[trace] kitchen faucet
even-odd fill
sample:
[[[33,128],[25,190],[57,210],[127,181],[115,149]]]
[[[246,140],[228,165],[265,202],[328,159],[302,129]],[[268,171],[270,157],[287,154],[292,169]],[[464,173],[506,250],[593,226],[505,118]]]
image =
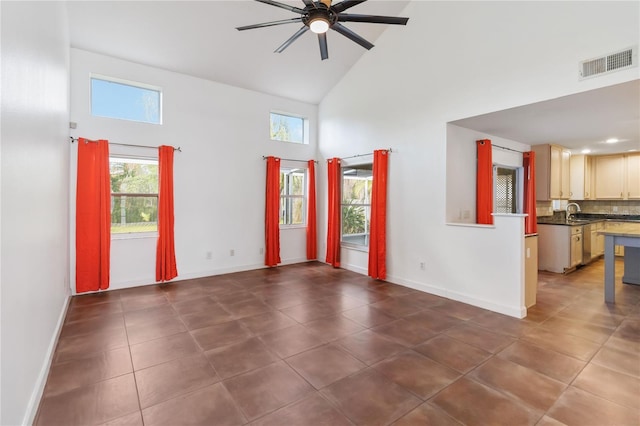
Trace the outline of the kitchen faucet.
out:
[[[571,213],[569,213],[569,210],[571,206],[574,206],[576,209],[574,213],[578,213],[581,211],[580,206],[576,203],[568,203],[566,207],[566,219],[567,221],[571,220]]]

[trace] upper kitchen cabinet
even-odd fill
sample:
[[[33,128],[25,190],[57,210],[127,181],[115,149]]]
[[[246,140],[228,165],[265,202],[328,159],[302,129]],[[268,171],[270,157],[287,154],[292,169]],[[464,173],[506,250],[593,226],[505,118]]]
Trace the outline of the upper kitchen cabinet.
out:
[[[592,157],[580,154],[581,155],[571,155],[570,162],[570,198],[573,200],[589,200],[593,198],[592,185],[593,187],[592,161]]]
[[[598,156],[594,158],[595,190],[595,199],[640,199],[640,154],[617,154],[611,155]]]
[[[626,155],[627,163],[627,199],[640,199],[640,153]]]
[[[559,145],[547,144],[541,145],[534,145],[530,148],[536,153],[536,200],[548,200],[569,199],[571,196],[570,181],[570,163],[571,155],[569,150]]]

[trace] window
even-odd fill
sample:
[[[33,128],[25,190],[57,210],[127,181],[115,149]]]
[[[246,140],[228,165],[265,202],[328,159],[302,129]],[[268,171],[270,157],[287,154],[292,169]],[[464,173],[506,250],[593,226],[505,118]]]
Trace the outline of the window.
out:
[[[280,168],[280,225],[305,225],[306,212],[306,168]]]
[[[522,168],[505,166],[494,166],[494,211],[497,213],[521,213],[521,195],[522,191],[521,184],[521,178]]]
[[[111,198],[111,234],[153,232],[157,231],[158,201],[158,161],[154,159],[145,159],[110,157]]]
[[[342,168],[342,202],[341,206],[342,214],[342,231],[341,242],[347,245],[358,247],[368,247],[369,243],[370,211],[372,185],[373,181],[372,163],[345,167]]]
[[[161,89],[153,86],[106,77],[91,76],[91,115],[156,124],[161,124],[161,106],[162,96]]]
[[[308,143],[308,139],[307,135],[308,131],[308,121],[302,117],[287,115],[271,112],[270,115],[270,138],[273,140],[304,144]]]

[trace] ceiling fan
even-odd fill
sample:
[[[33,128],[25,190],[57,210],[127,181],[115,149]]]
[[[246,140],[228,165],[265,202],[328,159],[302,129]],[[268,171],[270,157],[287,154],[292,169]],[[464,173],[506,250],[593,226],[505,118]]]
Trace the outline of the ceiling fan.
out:
[[[254,0],[259,2],[285,9],[300,15],[294,18],[238,27],[236,29],[240,31],[292,23],[300,22],[304,25],[280,46],[274,52],[281,53],[304,33],[310,30],[318,35],[321,58],[323,60],[328,58],[328,52],[326,32],[331,29],[339,33],[367,49],[371,49],[374,45],[351,30],[341,24],[341,22],[354,22],[388,24],[406,25],[409,18],[343,13],[348,9],[367,0],[344,0],[332,6],[332,0],[302,0],[305,8],[300,8],[271,0]]]

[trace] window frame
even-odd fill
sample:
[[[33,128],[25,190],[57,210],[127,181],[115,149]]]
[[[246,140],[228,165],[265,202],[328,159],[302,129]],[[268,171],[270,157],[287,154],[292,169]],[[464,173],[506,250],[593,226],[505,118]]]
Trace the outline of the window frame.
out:
[[[269,114],[269,140],[276,142],[290,143],[298,145],[309,145],[309,119],[303,115],[281,111],[275,110],[271,110]],[[271,133],[272,119],[272,115],[276,115],[284,117],[291,118],[300,119],[302,122],[302,139],[300,142],[292,140],[274,139]]]
[[[369,251],[370,239],[371,202],[371,198],[369,191],[365,189],[365,201],[368,197],[368,203],[345,203],[345,200],[343,192],[344,188],[345,170],[352,169],[363,169],[371,171],[371,176],[360,179],[371,183],[371,189],[373,186],[373,161],[356,164],[343,164],[341,168],[341,173],[340,188],[341,192],[340,203],[340,243],[341,247],[367,252]],[[365,219],[364,226],[365,232],[362,234],[366,242],[365,244],[361,244],[344,240],[344,207],[349,206],[363,207],[365,210]],[[369,166],[370,168],[365,168],[362,166]],[[355,234],[347,234],[350,235],[357,235]]]
[[[111,167],[112,160],[121,160],[112,162],[132,163],[139,162],[148,162],[155,163],[159,174],[159,158],[156,156],[145,156],[121,154],[110,154],[109,159],[110,169]],[[112,241],[113,240],[147,238],[155,238],[158,236],[157,221],[156,219],[156,229],[148,231],[121,232],[113,233],[110,225],[110,233]],[[124,196],[156,198],[156,211],[158,208],[158,202],[159,192],[153,193],[133,193],[123,192],[113,193],[110,182],[110,194],[111,204],[110,215],[113,215],[113,210],[114,196]],[[125,161],[127,160],[134,160],[132,161]]]
[[[283,190],[280,190],[280,195],[279,206],[280,210],[279,219],[285,217],[285,213],[282,208],[283,204],[283,200],[295,200],[302,199],[302,223],[296,224],[279,223],[280,229],[285,229],[306,228],[307,224],[308,181],[308,168],[306,167],[285,166],[281,165],[280,170],[280,174],[282,177],[283,171],[289,171],[291,174],[297,171],[301,171],[303,176],[302,195],[283,194]],[[285,203],[286,206],[292,206],[292,203]],[[292,216],[292,211],[289,211],[289,215]],[[292,183],[290,183],[289,189],[290,191]],[[285,184],[285,189],[287,189]]]
[[[106,118],[146,124],[159,125],[163,125],[163,91],[161,87],[145,83],[114,77],[94,73],[90,73],[89,77],[90,105],[90,114],[94,117]],[[142,120],[138,120],[134,119],[94,113],[93,105],[94,99],[93,80],[98,80],[145,90],[153,91],[158,93],[158,121]]]

